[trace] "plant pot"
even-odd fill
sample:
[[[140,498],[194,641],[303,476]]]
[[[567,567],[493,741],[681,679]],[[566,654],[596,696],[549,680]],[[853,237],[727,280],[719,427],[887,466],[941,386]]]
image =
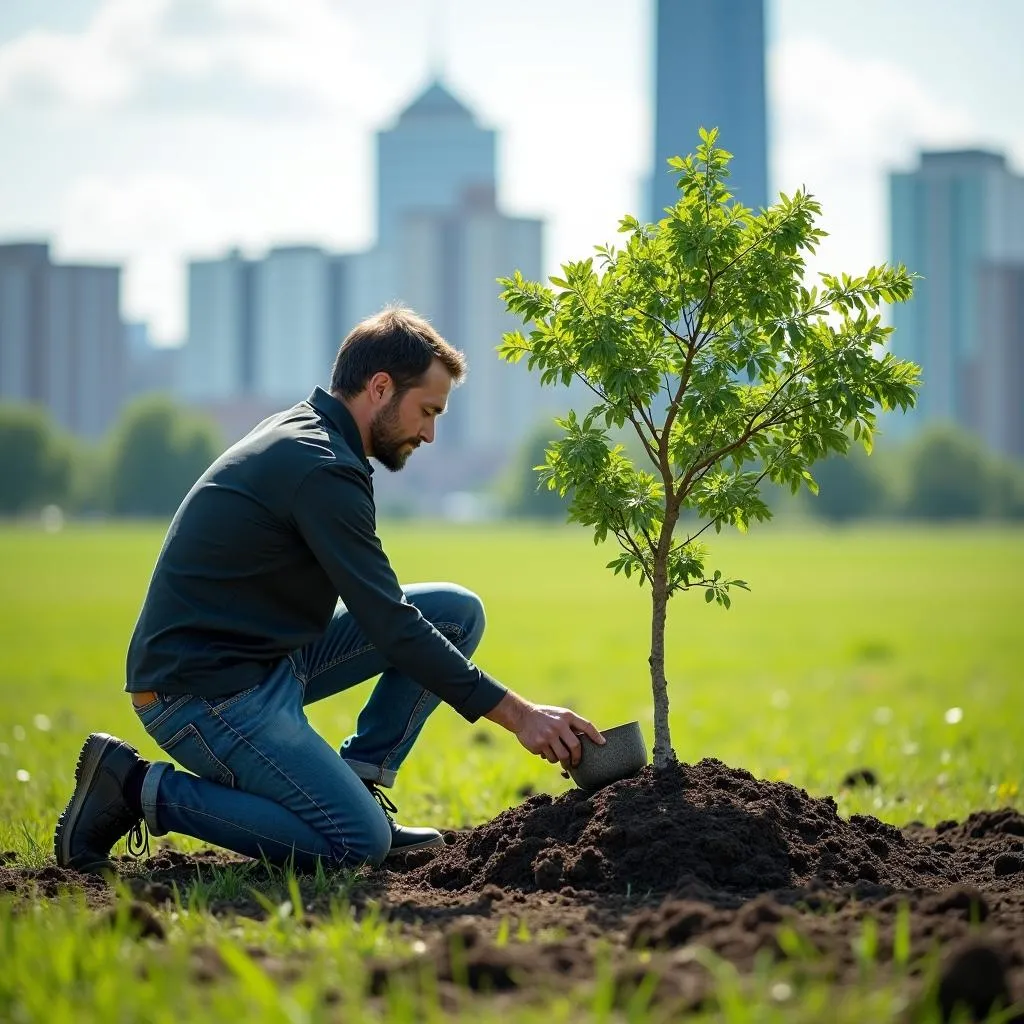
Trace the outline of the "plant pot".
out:
[[[567,767],[568,773],[578,787],[586,791],[595,791],[611,783],[637,774],[647,763],[647,752],[639,723],[635,721],[602,731],[606,743],[600,746],[586,736],[580,736],[582,747],[580,763],[575,767]]]

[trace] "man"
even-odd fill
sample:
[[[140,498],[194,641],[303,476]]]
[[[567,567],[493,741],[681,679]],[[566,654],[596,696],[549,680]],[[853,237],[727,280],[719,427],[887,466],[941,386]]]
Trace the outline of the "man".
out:
[[[133,746],[100,732],[87,738],[77,764],[75,790],[55,829],[56,863],[87,872],[110,867],[110,851],[122,835],[141,845],[143,823],[154,836],[176,831],[246,855],[310,869],[319,859],[331,866],[378,864],[389,855],[443,845],[439,831],[400,825],[386,812],[397,810],[385,794],[432,710],[443,699],[471,723],[482,716],[513,732],[526,749],[553,762],[579,763],[581,733],[604,743],[594,725],[567,709],[535,704],[510,691],[468,660],[480,641],[485,619],[479,597],[454,584],[426,584],[401,589],[376,535],[370,457],[396,472],[421,443],[430,443],[452,387],[465,375],[465,359],[425,321],[408,310],[390,309],[357,325],[337,351],[329,393],[318,387],[307,400],[266,420],[216,460],[190,491],[172,520],[129,647],[126,686],[145,731],[187,771],[139,757]],[[309,726],[303,706],[380,674],[353,732],[337,752]]]

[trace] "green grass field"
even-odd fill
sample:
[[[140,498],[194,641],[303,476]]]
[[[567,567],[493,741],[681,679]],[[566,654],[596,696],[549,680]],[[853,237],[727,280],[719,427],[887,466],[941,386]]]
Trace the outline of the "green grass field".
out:
[[[711,537],[712,566],[749,581],[753,592],[737,594],[730,612],[704,603],[701,593],[679,596],[670,606],[667,651],[675,749],[685,762],[712,755],[768,779],[785,779],[818,795],[835,794],[842,813],[867,812],[894,823],[964,816],[976,808],[1023,805],[1020,750],[1024,739],[1024,628],[1024,530],[878,528],[835,531],[780,526],[751,534]],[[15,852],[19,865],[39,866],[51,857],[52,824],[70,793],[77,750],[88,731],[112,731],[157,756],[122,692],[124,652],[163,533],[158,526],[94,526],[48,534],[26,526],[0,529],[0,850]],[[0,973],[0,1020],[88,1020],[114,1007],[116,1020],[217,1019],[227,1011],[265,1020],[431,1019],[438,1007],[373,1008],[356,1000],[340,1009],[322,1006],[321,976],[328,958],[334,976],[359,977],[361,953],[394,941],[385,927],[339,915],[316,931],[222,921],[182,908],[161,951],[165,970],[145,981],[132,967],[143,954],[116,929],[97,933],[80,904],[40,905],[28,915],[0,899],[0,959],[16,968]],[[603,568],[614,550],[596,551],[585,533],[562,527],[418,525],[386,525],[381,534],[402,580],[453,579],[479,592],[488,610],[488,631],[475,660],[507,684],[535,701],[569,705],[604,728],[639,717],[652,740],[647,658],[649,594]],[[393,791],[405,820],[451,827],[481,822],[518,801],[523,785],[558,794],[568,785],[552,767],[522,750],[513,738],[485,721],[472,726],[443,706],[430,723]],[[300,967],[296,983],[277,987],[240,952],[231,980],[201,988],[183,984],[196,943],[223,943],[237,951],[254,943],[296,954]],[[313,707],[310,719],[332,743],[345,738],[366,690],[358,688]],[[549,1006],[542,1019],[604,1019],[599,1005],[581,1007],[565,997]],[[878,774],[878,787],[844,790],[842,776],[862,766]],[[770,1008],[754,1001],[745,1020],[772,1019]],[[871,1019],[889,1019],[883,1007]]]

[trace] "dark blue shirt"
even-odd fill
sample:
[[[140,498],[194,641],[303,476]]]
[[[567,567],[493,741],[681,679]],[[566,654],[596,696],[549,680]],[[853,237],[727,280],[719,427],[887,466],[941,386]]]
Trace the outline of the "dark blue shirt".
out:
[[[493,708],[507,690],[468,660],[407,601],[377,536],[370,468],[356,424],[344,404],[318,387],[309,399],[264,421],[215,461],[188,493],[169,526],[127,654],[127,690],[219,696],[238,692],[260,683],[279,659],[324,635],[340,597],[372,643],[389,663],[473,721]]]

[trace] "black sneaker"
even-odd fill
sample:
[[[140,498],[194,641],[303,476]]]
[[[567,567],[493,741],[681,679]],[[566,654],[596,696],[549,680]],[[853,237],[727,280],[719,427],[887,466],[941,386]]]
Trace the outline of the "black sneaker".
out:
[[[128,853],[137,857],[148,848],[148,833],[144,835],[141,811],[130,805],[125,796],[125,785],[132,770],[144,762],[132,746],[105,733],[93,733],[85,742],[77,763],[75,789],[55,828],[54,849],[58,866],[85,872],[96,872],[111,868],[110,851],[122,836],[128,835]]]
[[[376,783],[366,779],[362,780],[374,798],[382,808],[389,823],[392,836],[391,848],[387,856],[392,857],[434,847],[441,847],[445,845],[443,837],[436,829],[425,827],[411,827],[398,824],[391,816],[399,811],[396,806]]]

